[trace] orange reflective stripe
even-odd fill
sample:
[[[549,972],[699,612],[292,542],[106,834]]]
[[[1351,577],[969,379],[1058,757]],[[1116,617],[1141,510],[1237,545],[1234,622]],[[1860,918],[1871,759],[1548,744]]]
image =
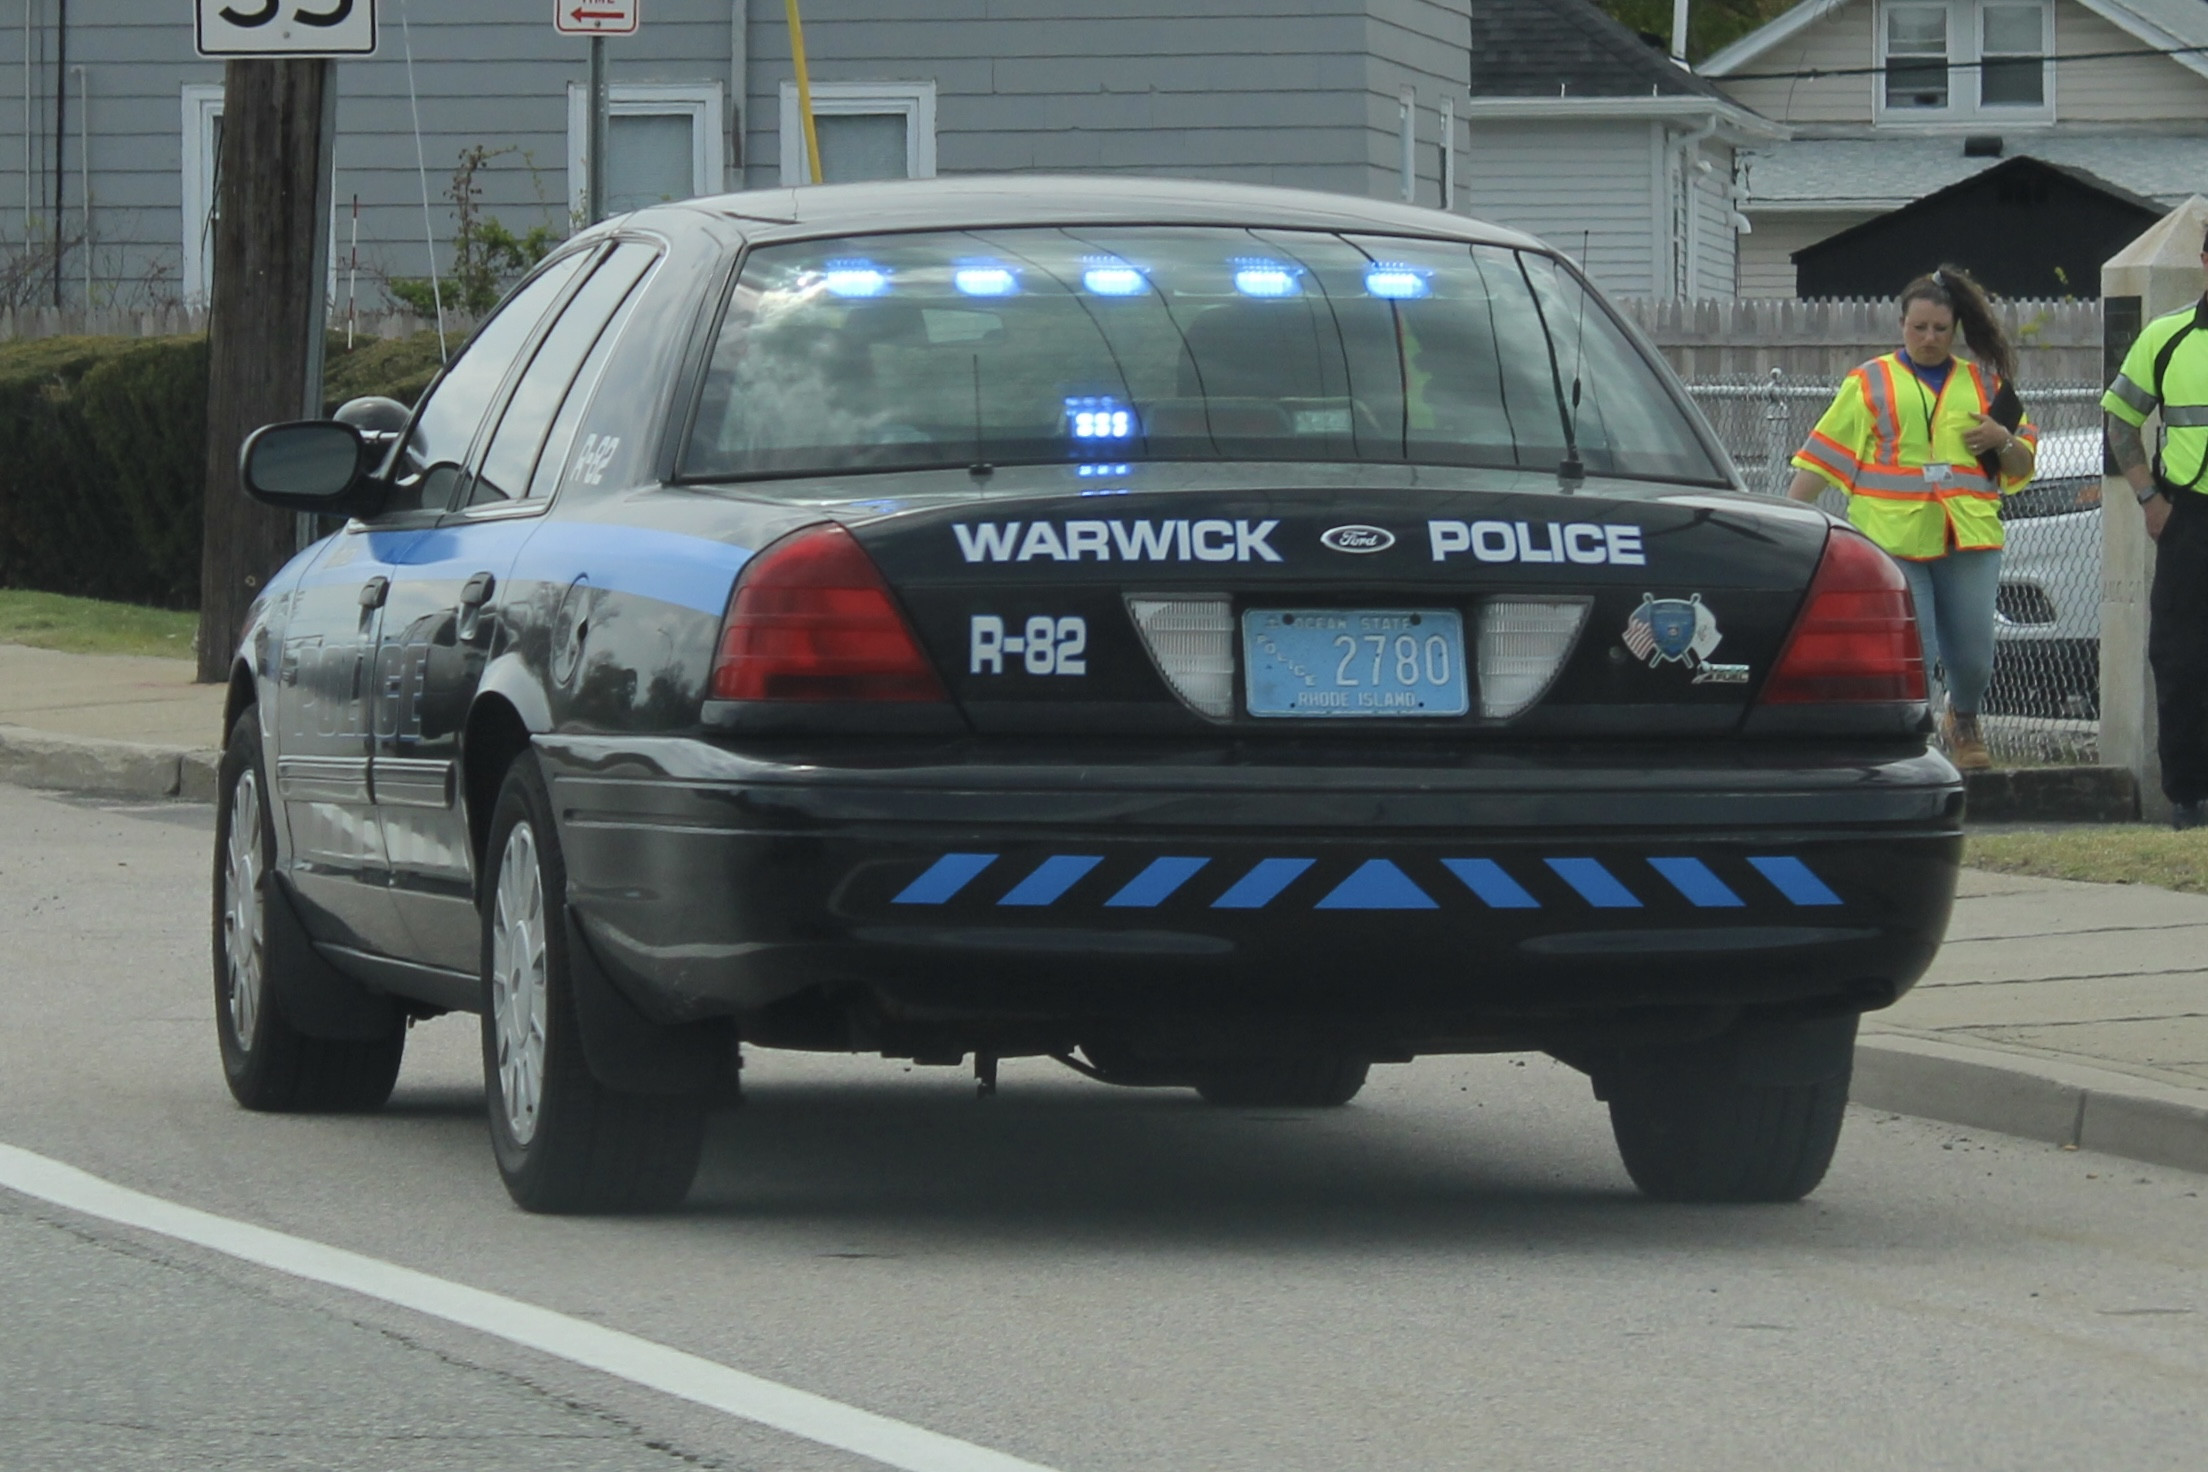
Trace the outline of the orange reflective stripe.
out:
[[[1888,358],[1880,358],[1870,366],[1876,369],[1875,386],[1867,396],[1874,410],[1877,438],[1882,450],[1891,447],[1889,454],[1898,462],[1901,444],[1901,429],[1898,408],[1898,395],[1892,374],[1893,365]],[[1867,385],[1874,381],[1872,375],[1866,374]]]

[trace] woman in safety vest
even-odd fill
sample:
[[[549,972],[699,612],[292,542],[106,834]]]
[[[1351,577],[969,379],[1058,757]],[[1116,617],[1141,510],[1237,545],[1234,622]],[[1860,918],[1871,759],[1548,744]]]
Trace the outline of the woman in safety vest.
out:
[[[2022,417],[2012,431],[1989,413],[2004,381],[2014,375],[2014,353],[1980,288],[1958,268],[1943,266],[1907,285],[1900,298],[1903,348],[1854,368],[1792,462],[1796,470],[1788,492],[1796,500],[1815,501],[1829,485],[1848,493],[1848,519],[1898,561],[1907,576],[1917,611],[1927,670],[1942,669],[1948,700],[1941,730],[1958,767],[1981,770],[1992,764],[1977,718],[1992,673],[1994,614],[2003,533],[1998,500],[2032,481],[2036,432]],[[1951,356],[1958,325],[1977,362]],[[1990,474],[1979,457],[1991,455],[1998,474]]]

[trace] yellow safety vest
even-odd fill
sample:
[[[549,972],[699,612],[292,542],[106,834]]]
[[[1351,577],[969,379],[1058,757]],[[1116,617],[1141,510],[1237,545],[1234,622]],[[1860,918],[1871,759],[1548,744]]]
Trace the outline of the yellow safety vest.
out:
[[[2103,411],[2138,428],[2150,412],[2160,409],[2163,435],[2155,467],[2167,483],[2177,488],[2208,492],[2208,333],[2198,329],[2208,325],[2208,300],[2152,320],[2128,351],[2119,374],[2101,400]]]
[[[1919,378],[1897,352],[1857,366],[1844,380],[1834,400],[1791,463],[1849,493],[1848,519],[1891,555],[1908,560],[1931,560],[1952,550],[1998,549],[2004,542],[1998,499],[2030,483],[2030,475],[1989,478],[1961,437],[1978,424],[1994,394],[1993,374],[1958,358],[1937,393]],[[2036,445],[2036,431],[2026,419],[2014,432],[2028,444]]]

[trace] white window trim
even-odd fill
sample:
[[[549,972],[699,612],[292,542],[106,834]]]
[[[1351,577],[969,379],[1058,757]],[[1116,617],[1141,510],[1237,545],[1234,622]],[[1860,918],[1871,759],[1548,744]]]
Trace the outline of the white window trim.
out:
[[[609,116],[685,115],[692,121],[694,195],[718,194],[725,191],[724,91],[720,82],[708,83],[618,83],[608,86]],[[588,178],[589,88],[583,83],[568,84],[568,204],[571,221],[582,222]]]
[[[182,161],[180,202],[182,255],[179,287],[182,300],[189,307],[205,306],[211,286],[208,273],[212,241],[204,236],[212,210],[217,162],[214,156],[215,121],[222,115],[224,88],[221,84],[188,84],[182,87],[181,112]]]
[[[2056,67],[2043,60],[2043,101],[2040,105],[1982,104],[1979,99],[1981,71],[1973,64],[1982,59],[1983,33],[1982,10],[1987,3],[2023,3],[2019,0],[1879,0],[1873,19],[1874,64],[1881,69],[1871,77],[1872,118],[1877,125],[1934,128],[2004,123],[2049,124],[2056,120]],[[1887,11],[1893,6],[1942,5],[1948,12],[1949,105],[1939,109],[1889,107],[1886,102]],[[2035,0],[2042,12],[2042,57],[2052,57],[2055,43],[2052,0]]]
[[[913,82],[816,82],[810,86],[814,116],[896,114],[906,118],[907,178],[930,179],[936,176],[936,83],[932,80]],[[778,133],[781,179],[785,187],[809,182],[797,88],[793,79],[781,82]]]

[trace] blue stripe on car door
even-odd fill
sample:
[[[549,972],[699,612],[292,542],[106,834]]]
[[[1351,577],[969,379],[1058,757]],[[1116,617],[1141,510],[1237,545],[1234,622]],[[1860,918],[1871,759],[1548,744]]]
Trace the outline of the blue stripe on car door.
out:
[[[1045,859],[1037,868],[998,901],[999,906],[1043,907],[1052,904],[1102,860],[1099,856],[1078,856],[1056,855]]]
[[[952,853],[940,858],[894,898],[893,903],[933,905],[947,902],[996,859],[997,854]]]
[[[1841,898],[1813,873],[1803,861],[1793,856],[1748,857],[1747,862],[1768,880],[1790,901],[1798,906],[1836,906],[1844,903]]]
[[[1172,895],[1190,878],[1209,863],[1209,859],[1200,857],[1162,857],[1153,861],[1109,899],[1105,903],[1107,907],[1147,908],[1157,906]]]
[[[1640,908],[1643,903],[1594,858],[1547,858],[1546,864],[1592,906],[1598,908]]]
[[[1213,908],[1240,909],[1258,909],[1267,904],[1316,861],[1308,858],[1286,859],[1262,859],[1212,904]]]
[[[1700,860],[1689,857],[1652,857],[1647,862],[1694,906],[1705,908],[1745,907],[1745,902]]]
[[[1442,864],[1468,887],[1489,907],[1499,909],[1539,909],[1541,904],[1497,863],[1488,859],[1442,859]]]

